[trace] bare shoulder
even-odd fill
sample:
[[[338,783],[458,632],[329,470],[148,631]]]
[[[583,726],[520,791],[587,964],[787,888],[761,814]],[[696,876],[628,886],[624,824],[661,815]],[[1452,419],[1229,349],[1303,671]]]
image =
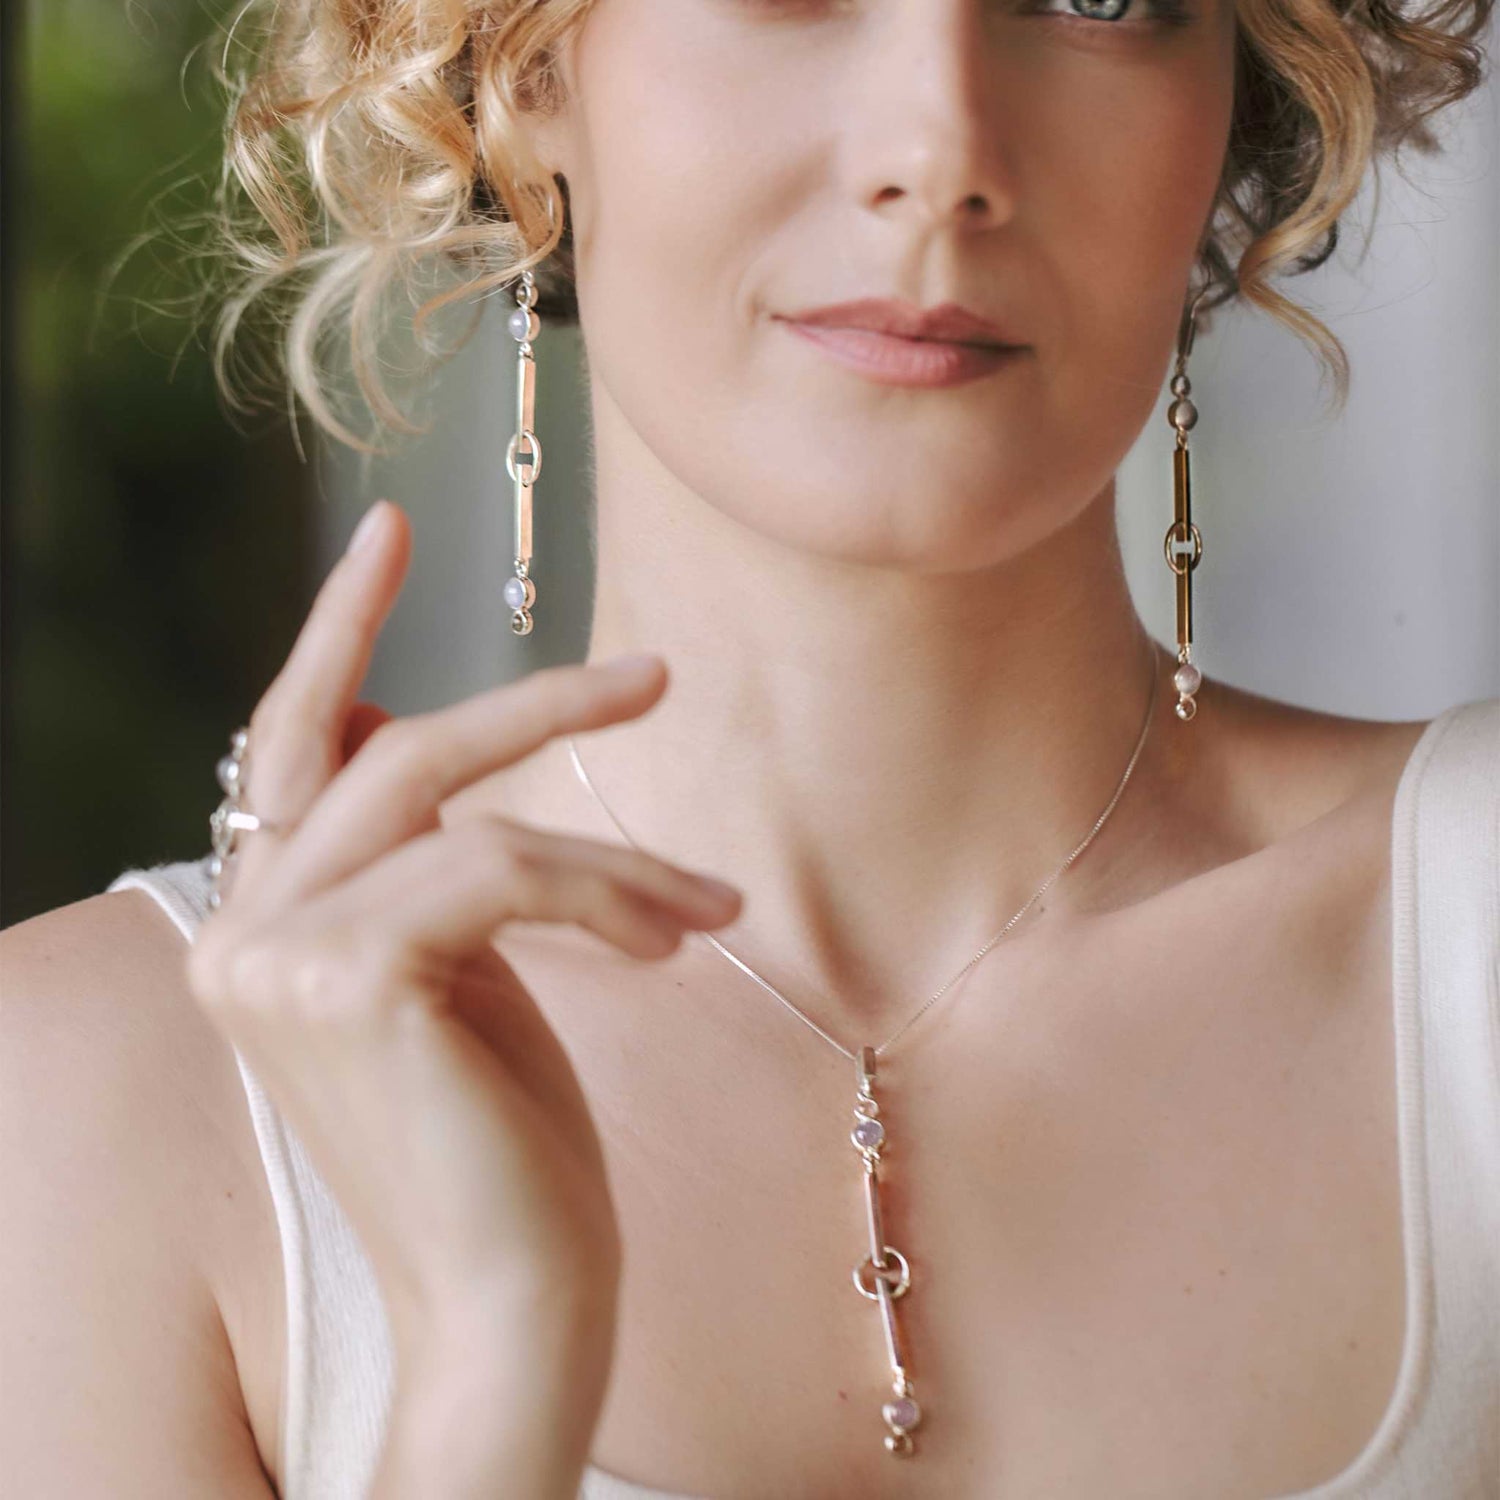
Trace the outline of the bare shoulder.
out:
[[[1282,702],[1244,689],[1215,684],[1212,699],[1200,699],[1218,717],[1211,731],[1221,787],[1231,794],[1259,843],[1270,844],[1303,830],[1350,831],[1360,822],[1376,837],[1385,838],[1395,792],[1418,741],[1431,723],[1430,719],[1383,720],[1362,718]]]
[[[197,1007],[185,982],[186,943],[164,911],[143,891],[97,894],[16,924],[0,934],[3,985],[0,1102],[7,1231],[0,1236],[5,1382],[0,1438],[19,1493],[136,1495],[182,1493],[263,1496],[273,1493],[239,1381],[232,1329],[244,1321],[249,1285],[225,1247],[263,1256],[270,1211],[232,1052]]]

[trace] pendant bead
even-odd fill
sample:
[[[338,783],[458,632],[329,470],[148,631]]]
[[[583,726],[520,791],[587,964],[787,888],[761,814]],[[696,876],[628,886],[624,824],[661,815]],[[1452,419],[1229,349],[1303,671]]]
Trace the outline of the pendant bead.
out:
[[[1202,683],[1202,672],[1193,662],[1185,662],[1174,671],[1173,684],[1180,695],[1195,695]]]
[[[528,578],[514,576],[506,580],[501,591],[505,604],[513,610],[528,609],[535,599],[535,584]]]
[[[921,1413],[917,1403],[912,1397],[902,1397],[887,1403],[882,1409],[882,1414],[888,1424],[898,1432],[904,1432],[917,1427],[920,1421]]]

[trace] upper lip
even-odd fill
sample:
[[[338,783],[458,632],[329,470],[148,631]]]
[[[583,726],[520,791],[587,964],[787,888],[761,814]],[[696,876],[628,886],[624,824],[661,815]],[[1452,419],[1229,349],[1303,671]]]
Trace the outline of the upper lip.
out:
[[[885,298],[867,298],[805,309],[783,315],[792,321],[827,326],[864,329],[904,337],[1014,347],[1019,343],[996,324],[955,302],[946,302],[924,310],[909,302]]]

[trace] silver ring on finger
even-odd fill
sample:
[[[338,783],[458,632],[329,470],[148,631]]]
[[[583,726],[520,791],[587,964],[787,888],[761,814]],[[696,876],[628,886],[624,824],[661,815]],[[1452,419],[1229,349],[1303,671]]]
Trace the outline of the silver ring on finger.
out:
[[[230,737],[230,752],[216,763],[216,778],[225,795],[209,818],[212,851],[207,863],[212,886],[207,901],[212,911],[221,905],[223,873],[228,863],[238,851],[239,833],[255,831],[285,832],[285,826],[260,817],[243,806],[246,783],[246,763],[249,741],[248,726],[240,726]]]

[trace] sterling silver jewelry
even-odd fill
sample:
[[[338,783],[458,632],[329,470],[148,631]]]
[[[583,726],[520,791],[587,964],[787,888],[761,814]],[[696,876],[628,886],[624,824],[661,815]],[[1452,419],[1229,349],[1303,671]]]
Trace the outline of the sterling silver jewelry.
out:
[[[518,347],[516,428],[506,451],[506,469],[514,484],[513,505],[514,535],[514,574],[503,586],[502,597],[512,611],[511,626],[514,635],[527,635],[533,628],[532,606],[537,593],[529,572],[532,553],[532,490],[542,468],[542,448],[534,430],[535,360],[531,342],[540,331],[540,319],[534,308],[537,296],[534,274],[529,270],[523,272],[515,295],[517,304],[508,321],[508,328]]]
[[[208,902],[210,910],[217,910],[221,903],[221,877],[228,860],[238,849],[238,833],[260,830],[281,832],[281,825],[262,819],[242,807],[245,778],[245,762],[249,740],[248,726],[241,726],[232,733],[230,752],[218,761],[215,776],[226,795],[209,818],[213,853],[207,862],[211,883]]]
[[[1196,696],[1202,683],[1202,672],[1192,659],[1192,580],[1203,554],[1202,536],[1191,515],[1191,484],[1188,433],[1197,422],[1198,411],[1190,397],[1191,383],[1186,370],[1194,341],[1198,306],[1209,288],[1203,287],[1185,308],[1179,327],[1175,365],[1170,387],[1173,398],[1166,415],[1176,434],[1173,461],[1174,493],[1174,519],[1162,539],[1166,561],[1176,580],[1177,667],[1172,678],[1179,697],[1173,711],[1183,723],[1191,721],[1197,712]]]
[[[856,1088],[850,1139],[862,1158],[864,1214],[869,1251],[852,1271],[853,1284],[860,1295],[879,1304],[893,1395],[880,1407],[886,1428],[883,1440],[886,1452],[908,1457],[916,1450],[912,1432],[922,1420],[893,1306],[913,1285],[913,1267],[907,1257],[887,1242],[879,1191],[882,1151],[888,1143],[879,1102],[875,1099],[876,1060],[1000,940],[1089,845],[1112,813],[1138,761],[1151,727],[1160,663],[1152,645],[1152,678],[1145,718],[1126,767],[1111,798],[1085,838],[1009,920],[966,964],[883,1043],[850,1049],[838,1041],[783,995],[776,987],[706,931],[691,928],[832,1047],[856,1064]],[[640,849],[597,790],[582,763],[574,735],[566,738],[575,772],[627,842]]]

